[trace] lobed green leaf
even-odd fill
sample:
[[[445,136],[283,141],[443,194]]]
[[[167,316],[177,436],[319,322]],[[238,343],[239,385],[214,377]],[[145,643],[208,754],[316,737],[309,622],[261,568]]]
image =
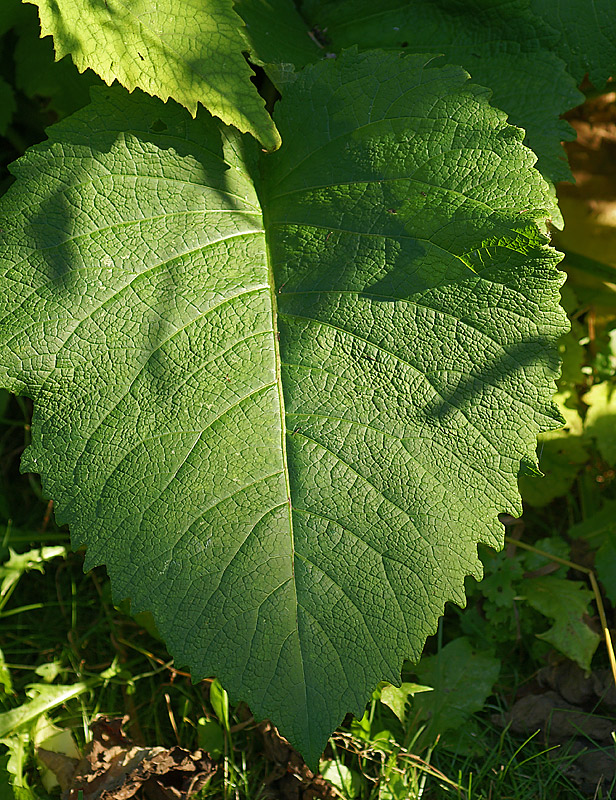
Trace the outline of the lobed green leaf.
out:
[[[116,79],[130,91],[138,88],[165,101],[171,98],[186,107],[194,117],[200,102],[226,123],[254,134],[266,148],[275,149],[280,143],[280,138],[260,96],[250,79],[253,73],[243,54],[248,48],[241,20],[233,8],[233,0],[161,0],[155,3],[149,0],[25,0],[38,6],[43,36],[52,35],[58,61],[69,53],[80,72],[89,67],[109,85]]]

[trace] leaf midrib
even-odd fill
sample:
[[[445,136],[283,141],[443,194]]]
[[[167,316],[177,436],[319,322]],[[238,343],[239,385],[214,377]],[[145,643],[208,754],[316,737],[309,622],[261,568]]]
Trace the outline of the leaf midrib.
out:
[[[308,703],[307,690],[301,639],[299,627],[299,604],[295,574],[295,561],[296,555],[293,524],[291,491],[286,436],[286,412],[282,379],[282,362],[280,350],[280,333],[278,325],[278,314],[277,291],[272,257],[271,253],[269,232],[270,228],[267,211],[267,197],[258,192],[263,211],[263,225],[272,314],[272,330],[275,358],[276,380],[279,402],[280,416],[281,450],[288,509],[290,542],[291,577],[294,599],[294,632],[297,638],[300,666],[302,674],[302,683],[304,698],[305,721],[307,729],[311,727],[308,715]]]

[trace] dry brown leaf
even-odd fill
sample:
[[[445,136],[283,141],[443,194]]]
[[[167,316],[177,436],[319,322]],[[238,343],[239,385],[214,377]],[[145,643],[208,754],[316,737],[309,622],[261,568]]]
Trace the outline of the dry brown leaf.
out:
[[[192,753],[180,747],[168,749],[161,747],[137,747],[123,733],[122,726],[126,719],[110,719],[102,718],[91,725],[93,739],[86,747],[80,762],[39,750],[39,757],[56,775],[63,789],[63,800],[78,800],[79,793],[83,791],[83,800],[128,800],[140,790],[151,800],[187,800],[207,783],[216,771],[216,765],[203,750],[198,750]]]

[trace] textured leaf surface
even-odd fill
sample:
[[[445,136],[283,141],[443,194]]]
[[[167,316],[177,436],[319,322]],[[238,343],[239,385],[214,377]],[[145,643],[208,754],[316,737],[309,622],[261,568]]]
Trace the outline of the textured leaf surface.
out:
[[[598,89],[602,89],[606,80],[616,75],[616,16],[612,0],[532,0],[533,10],[561,33],[555,50],[565,62],[577,82],[581,82],[586,73]]]
[[[430,68],[423,57],[349,53],[305,69],[286,90],[278,115],[285,146],[272,155],[260,155],[257,144],[201,113],[194,122],[176,105],[105,88],[92,105],[49,130],[50,141],[30,151],[14,168],[18,179],[5,198],[0,226],[4,233],[0,357],[6,384],[35,398],[33,440],[24,467],[40,473],[61,522],[70,522],[75,545],[87,544],[87,566],[106,562],[117,597],[131,596],[134,610],[149,609],[178,662],[190,664],[195,678],[216,674],[233,698],[245,698],[257,715],[268,716],[314,764],[329,734],[348,710],[359,713],[378,680],[398,681],[403,657],[417,658],[447,599],[463,603],[463,574],[480,574],[476,543],[502,543],[498,512],[521,513],[516,481],[520,460],[533,461],[537,432],[558,425],[550,399],[564,317],[558,306],[558,259],[535,224],[547,192],[520,137],[458,67]]]
[[[573,129],[558,116],[584,101],[583,95],[576,89],[576,83],[566,72],[565,65],[552,50],[558,38],[557,32],[533,14],[524,0],[508,0],[497,4],[483,0],[413,0],[384,0],[376,6],[372,0],[310,0],[306,5],[307,17],[331,38],[330,48],[343,48],[356,44],[363,48],[392,48],[401,52],[427,52],[443,54],[449,62],[463,65],[475,82],[493,90],[492,103],[508,113],[510,122],[523,128],[527,134],[526,142],[538,156],[537,167],[550,182],[572,179],[560,141],[576,138]],[[554,202],[553,210],[558,219],[558,211]]]
[[[58,60],[69,53],[80,72],[91,67],[108,85],[117,80],[131,91],[137,87],[164,100],[171,98],[183,105],[194,115],[200,102],[224,122],[253,133],[268,149],[278,147],[280,140],[275,127],[250,79],[252,72],[242,53],[248,47],[242,32],[242,21],[234,10],[232,0],[106,0],[94,3],[90,0],[26,0],[38,6],[43,36],[52,35]]]

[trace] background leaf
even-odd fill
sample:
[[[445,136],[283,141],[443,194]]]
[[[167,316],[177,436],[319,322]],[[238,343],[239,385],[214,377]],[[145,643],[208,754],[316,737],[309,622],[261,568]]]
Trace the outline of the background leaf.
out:
[[[286,145],[264,157],[254,142],[201,113],[194,122],[176,105],[111,89],[98,90],[93,104],[49,130],[50,141],[35,148],[13,168],[18,179],[4,200],[1,357],[7,385],[34,398],[33,440],[23,468],[40,472],[60,522],[70,522],[75,546],[87,544],[87,568],[105,562],[118,598],[130,595],[132,612],[149,609],[178,663],[189,663],[195,679],[216,673],[232,698],[246,698],[257,716],[268,716],[313,764],[330,733],[348,709],[361,715],[366,697],[381,679],[398,682],[403,656],[417,658],[447,599],[464,602],[463,575],[481,573],[476,543],[501,544],[500,512],[521,512],[516,480],[521,460],[533,461],[537,432],[560,424],[550,399],[557,370],[556,342],[564,327],[555,254],[534,221],[543,215],[546,188],[521,137],[458,67],[430,68],[425,57],[352,53],[305,68],[286,90],[277,115]]]
[[[20,0],[4,0],[0,6],[0,35],[2,35],[21,20],[25,16],[27,16],[27,12]]]
[[[536,507],[544,506],[557,497],[564,495],[571,487],[579,471],[588,458],[588,447],[583,435],[583,423],[575,402],[576,396],[570,389],[555,394],[555,400],[565,421],[563,428],[540,434],[538,448],[539,466],[542,476],[534,475],[521,475],[519,482],[520,489],[523,499],[528,503]]]
[[[577,82],[581,83],[586,74],[598,89],[602,89],[608,78],[614,76],[616,71],[616,22],[613,5],[609,0],[531,0],[533,11],[559,30],[560,36],[555,50],[565,62]]]
[[[421,682],[433,687],[433,691],[416,695],[413,699],[413,708],[419,712],[421,719],[429,721],[428,731],[424,736],[432,743],[437,735],[449,730],[459,730],[463,727],[472,713],[482,708],[487,698],[491,693],[500,671],[500,661],[487,652],[479,652],[473,648],[467,638],[459,637],[448,644],[436,655],[423,658],[415,671]]]
[[[91,86],[101,84],[100,80],[89,68],[80,74],[68,55],[55,62],[53,43],[50,37],[40,38],[40,28],[35,8],[29,5],[24,5],[25,13],[17,30],[17,39],[14,51],[15,73],[15,85],[28,97],[47,101],[46,105],[47,109],[55,112],[57,118],[62,118],[89,103],[90,99],[89,91]]]
[[[544,615],[553,619],[555,624],[546,633],[538,634],[538,638],[548,642],[586,671],[590,671],[590,662],[601,637],[587,625],[583,618],[593,597],[593,593],[581,583],[552,576],[529,579],[521,584],[520,589],[526,600],[531,606]]]
[[[7,83],[4,79],[0,78],[0,135],[5,134],[10,123],[16,108],[15,98],[13,89],[11,85]]]
[[[299,68],[322,57],[325,49],[319,46],[318,41],[310,32],[308,26],[298,12],[293,0],[236,0],[234,8],[246,25],[245,35],[250,43],[253,61],[262,65],[289,63]]]
[[[616,381],[605,381],[593,386],[582,398],[588,407],[584,423],[584,432],[586,436],[594,438],[600,453],[609,464],[616,466]]]
[[[578,91],[563,62],[553,51],[559,35],[551,26],[533,14],[525,0],[510,0],[496,4],[482,0],[459,2],[448,0],[384,0],[375,7],[373,0],[307,0],[303,7],[310,22],[326,33],[330,48],[338,49],[357,44],[363,49],[376,47],[392,49],[402,52],[428,52],[443,55],[448,62],[463,65],[475,82],[491,89],[493,104],[507,113],[512,124],[522,127],[526,132],[526,143],[538,155],[537,167],[550,183],[572,179],[561,141],[575,138],[574,130],[559,115],[584,101],[583,95]],[[554,196],[552,211],[556,222],[562,222]]]
[[[407,716],[407,706],[411,698],[416,694],[428,691],[432,691],[432,687],[427,687],[415,683],[403,682],[399,687],[387,684],[380,690],[380,701],[392,710],[401,723],[404,724]]]

